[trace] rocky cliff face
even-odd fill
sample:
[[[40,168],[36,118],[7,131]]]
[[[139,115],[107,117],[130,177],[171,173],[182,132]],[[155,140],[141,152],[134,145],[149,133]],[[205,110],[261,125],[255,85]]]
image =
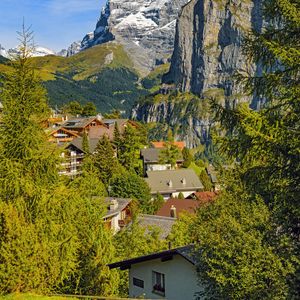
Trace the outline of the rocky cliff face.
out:
[[[137,0],[133,1],[115,0],[109,0],[103,9],[101,15],[94,32],[86,35],[82,42],[82,50],[92,46],[114,40],[123,45],[139,69],[151,69],[155,64],[159,64],[167,59],[172,54],[173,50],[176,22],[182,6],[188,2],[188,0]]]
[[[244,34],[248,31],[253,28],[260,30],[262,26],[261,5],[262,0],[192,0],[184,6],[178,21],[175,40],[175,47],[171,63],[170,72],[162,79],[166,82],[175,84],[179,90],[191,92],[203,96],[208,93],[218,93],[223,92],[225,96],[233,96],[238,97],[239,91],[239,87],[233,84],[232,76],[236,71],[252,73],[258,71],[256,66],[249,64],[242,53],[241,46]]]

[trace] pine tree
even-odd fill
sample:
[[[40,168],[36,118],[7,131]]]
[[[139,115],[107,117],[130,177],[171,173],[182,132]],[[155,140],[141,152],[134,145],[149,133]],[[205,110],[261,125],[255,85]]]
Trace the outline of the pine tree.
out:
[[[165,144],[164,142],[164,147],[165,148],[161,149],[159,156],[159,162],[163,164],[170,164],[172,168],[175,168],[176,165],[180,155],[180,151],[178,147],[171,142],[166,142]]]
[[[106,135],[104,135],[99,141],[95,150],[95,152],[96,152],[94,157],[95,165],[98,170],[100,179],[106,186],[108,186],[110,180],[120,167],[116,158],[114,150],[111,143]]]
[[[114,129],[114,138],[113,143],[115,148],[117,152],[117,156],[119,159],[120,154],[120,150],[122,143],[122,136],[120,132],[119,127],[116,121]]]

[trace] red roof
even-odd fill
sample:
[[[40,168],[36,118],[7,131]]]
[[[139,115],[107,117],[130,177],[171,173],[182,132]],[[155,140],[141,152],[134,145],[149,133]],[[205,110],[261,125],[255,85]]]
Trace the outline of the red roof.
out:
[[[179,216],[182,212],[195,213],[195,211],[201,204],[201,202],[196,200],[188,199],[176,199],[170,198],[172,199],[167,200],[163,206],[157,211],[156,215],[161,216],[170,217],[171,208],[173,205],[176,209],[177,216]]]
[[[154,148],[165,148],[165,143],[167,142],[161,141],[157,142],[151,142],[151,144],[152,144]],[[177,141],[179,142],[172,142],[172,144],[176,145],[180,150],[184,150],[183,149],[185,146],[185,142],[181,141]]]

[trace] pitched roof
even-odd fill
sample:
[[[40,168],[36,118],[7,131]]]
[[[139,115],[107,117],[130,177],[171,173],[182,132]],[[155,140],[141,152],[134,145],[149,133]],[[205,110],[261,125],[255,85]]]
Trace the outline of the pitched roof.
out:
[[[196,174],[192,169],[178,169],[176,170],[152,171],[148,171],[147,174],[148,178],[144,178],[150,187],[152,194],[157,192],[162,193],[172,193],[178,191],[186,191],[202,189],[205,188]]]
[[[141,156],[143,159],[145,163],[158,163],[160,156],[159,158],[161,151],[165,148],[148,148],[146,149],[142,149],[141,152]],[[182,154],[180,152],[178,157],[177,162],[183,162]]]
[[[160,229],[160,239],[164,239],[170,234],[172,227],[174,224],[176,220],[176,218],[172,218],[168,217],[151,215],[142,214],[137,217],[138,224],[144,228],[148,228],[156,226]]]
[[[84,151],[82,146],[83,138],[81,137],[77,137],[79,138],[74,139],[68,146],[67,148],[74,147],[78,149],[80,151],[84,153]],[[99,137],[98,139],[94,139],[90,138],[88,139],[89,143],[89,147],[90,153],[94,153],[99,140]]]
[[[155,142],[151,142],[151,144],[152,144],[154,148],[163,148],[165,147],[165,143],[167,142],[164,141],[159,141]],[[172,144],[177,146],[180,150],[184,150],[183,149],[185,146],[185,142],[183,141],[174,141],[176,142],[172,142]]]
[[[100,124],[104,124],[96,117],[83,117],[85,118],[80,118],[72,119],[67,121],[62,125],[64,128],[71,129],[80,128],[84,128],[90,124],[91,122],[96,121],[100,123]]]
[[[118,214],[124,210],[130,203],[132,200],[133,199],[125,198],[118,198],[108,197],[106,198],[105,199],[105,203],[106,203],[108,207],[108,211],[106,213],[103,218],[107,218],[112,217]],[[113,200],[114,200],[118,203],[117,207],[111,207],[110,205]]]
[[[182,212],[195,213],[195,211],[201,204],[201,202],[196,200],[188,199],[176,199],[172,198],[168,200],[167,200],[161,208],[157,211],[156,215],[160,216],[171,217],[170,213],[171,209],[172,206],[176,208],[176,212],[178,217]]]
[[[211,202],[215,199],[218,194],[215,192],[203,191],[205,192],[195,192],[194,195],[196,198],[200,203],[201,204],[205,204]]]
[[[147,255],[114,263],[108,265],[109,269],[117,268],[121,268],[121,270],[129,269],[131,265],[140,263],[148,261],[155,259],[159,259],[160,257],[161,261],[163,261],[171,259],[174,255],[178,255],[182,257],[192,264],[192,265],[196,265],[197,262],[196,257],[194,250],[194,246],[192,245],[188,245],[186,246],[177,248],[160,252]]]

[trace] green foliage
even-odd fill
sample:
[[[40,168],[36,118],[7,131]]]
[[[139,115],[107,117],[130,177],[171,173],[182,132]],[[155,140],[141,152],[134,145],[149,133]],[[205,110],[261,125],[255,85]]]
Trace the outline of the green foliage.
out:
[[[109,182],[112,177],[117,171],[120,167],[119,167],[117,159],[116,159],[114,150],[111,143],[106,135],[102,136],[99,141],[95,150],[94,160],[96,168],[98,169],[100,179],[107,187],[109,184]]]
[[[157,193],[155,197],[152,201],[152,207],[153,211],[151,211],[151,214],[154,214],[164,205],[165,201],[162,195],[158,193]]]
[[[125,129],[121,140],[119,140],[118,157],[119,162],[129,171],[134,171],[139,174],[142,174],[142,166],[140,158],[139,160],[140,150],[144,144],[146,144],[144,132],[137,129],[130,125],[128,125]]]
[[[205,294],[204,299],[286,299],[288,292],[288,278],[294,271],[293,263],[295,258],[292,254],[290,236],[276,236],[270,211],[260,198],[254,199],[243,191],[243,186],[230,182],[231,190],[220,196],[216,202],[198,211],[197,221],[194,225],[197,236],[199,251],[199,278],[205,286]]]
[[[145,213],[153,211],[150,192],[150,189],[148,185],[145,180],[133,172],[124,171],[122,172],[116,173],[110,182],[111,188],[111,196],[116,197],[120,197],[138,199],[141,210]]]
[[[185,198],[182,192],[181,191],[178,195],[178,199],[183,199],[181,200],[185,199]]]
[[[199,178],[202,183],[204,187],[204,191],[211,191],[213,187],[213,184],[212,184],[210,176],[208,175],[205,169],[203,170],[202,170],[199,176]]]
[[[184,147],[184,149],[182,151],[182,155],[184,160],[183,165],[184,168],[188,168],[192,162],[193,162],[194,158],[189,148]]]
[[[164,164],[170,164],[173,169],[175,167],[180,155],[180,151],[178,147],[171,142],[167,142],[165,143],[164,144],[164,148],[160,151],[159,158],[159,163]]]
[[[70,101],[70,102],[64,105],[63,108],[62,107],[64,113],[68,113],[77,116],[75,115],[88,116],[95,116],[97,113],[96,107],[94,103],[90,102],[85,103],[87,104],[82,105],[77,101]]]
[[[82,148],[85,154],[88,155],[89,155],[90,151],[89,146],[89,138],[87,133],[85,131],[83,134],[82,144]]]
[[[80,113],[84,116],[95,116],[97,114],[97,110],[95,104],[92,102],[87,102],[82,108],[82,113]]]

